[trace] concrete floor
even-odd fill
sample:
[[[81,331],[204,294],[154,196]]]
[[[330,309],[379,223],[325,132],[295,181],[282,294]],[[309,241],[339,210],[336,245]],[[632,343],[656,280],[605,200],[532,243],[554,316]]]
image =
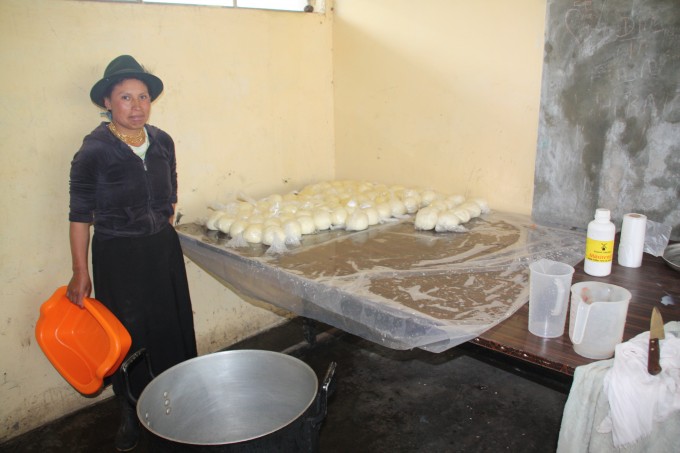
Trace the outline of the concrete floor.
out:
[[[265,349],[286,352],[301,359],[313,368],[321,380],[330,362],[337,361],[336,388],[329,402],[328,413],[320,432],[320,453],[344,452],[550,452],[555,450],[563,410],[570,381],[522,367],[469,345],[461,346],[439,354],[419,350],[395,351],[321,325],[317,326],[318,338],[313,346],[302,340],[302,321],[298,319],[236,345],[228,349]],[[114,451],[113,440],[118,421],[117,403],[111,398],[0,445],[0,452],[16,452],[65,453]],[[146,432],[135,452],[152,452]]]

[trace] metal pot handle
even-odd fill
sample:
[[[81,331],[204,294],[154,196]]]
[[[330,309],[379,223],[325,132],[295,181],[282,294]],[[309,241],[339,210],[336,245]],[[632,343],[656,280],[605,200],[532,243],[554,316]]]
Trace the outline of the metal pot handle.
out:
[[[322,390],[325,394],[326,398],[334,393],[335,387],[331,384],[335,384],[335,379],[334,379],[336,367],[337,367],[337,362],[331,362],[323,380],[322,385]]]
[[[135,397],[132,393],[128,371],[129,367],[143,356],[146,362],[149,375],[152,381],[155,377],[155,376],[152,370],[151,363],[147,352],[145,348],[141,348],[131,355],[121,364],[120,369],[125,381],[126,396],[131,403],[136,406],[138,398]]]
[[[328,398],[334,393],[336,381],[334,379],[337,362],[331,362],[328,368],[322,383],[321,388],[317,396],[316,403],[316,414],[308,419],[308,421],[312,427],[316,427],[325,419],[327,412]]]

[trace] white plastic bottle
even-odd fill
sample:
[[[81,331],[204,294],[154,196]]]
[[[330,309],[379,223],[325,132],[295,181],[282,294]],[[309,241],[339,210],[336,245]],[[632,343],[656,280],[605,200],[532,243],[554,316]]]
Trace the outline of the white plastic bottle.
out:
[[[610,211],[607,209],[596,209],[595,218],[588,225],[587,231],[584,270],[587,274],[600,277],[609,275],[611,271],[614,249],[615,226],[610,220]]]

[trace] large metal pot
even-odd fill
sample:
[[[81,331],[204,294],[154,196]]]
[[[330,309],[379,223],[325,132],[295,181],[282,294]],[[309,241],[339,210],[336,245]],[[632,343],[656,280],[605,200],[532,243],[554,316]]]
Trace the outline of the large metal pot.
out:
[[[236,350],[210,354],[185,361],[165,371],[148,384],[137,401],[137,414],[142,424],[150,433],[154,451],[297,452],[317,452],[320,426],[326,415],[327,402],[336,364],[331,363],[319,391],[315,372],[302,361],[282,353],[259,350]],[[145,356],[145,350],[140,350],[125,361],[121,368],[127,380],[127,368],[141,356]]]

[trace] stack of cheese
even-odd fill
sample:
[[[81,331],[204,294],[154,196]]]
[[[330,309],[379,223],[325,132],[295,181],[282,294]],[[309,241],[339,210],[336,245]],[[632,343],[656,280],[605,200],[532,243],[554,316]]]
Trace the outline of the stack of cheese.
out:
[[[259,200],[236,200],[214,208],[206,222],[206,227],[211,230],[218,230],[234,238],[243,238],[247,243],[282,244],[298,244],[302,236],[331,229],[344,229],[350,231],[364,230],[373,225],[415,214],[415,228],[419,230],[435,230],[439,232],[466,231],[461,225],[489,211],[488,204],[482,199],[467,200],[461,195],[447,195],[433,190],[415,189],[402,186],[390,186],[370,182],[347,180],[339,180],[308,185],[301,190],[283,195],[274,194]]]

